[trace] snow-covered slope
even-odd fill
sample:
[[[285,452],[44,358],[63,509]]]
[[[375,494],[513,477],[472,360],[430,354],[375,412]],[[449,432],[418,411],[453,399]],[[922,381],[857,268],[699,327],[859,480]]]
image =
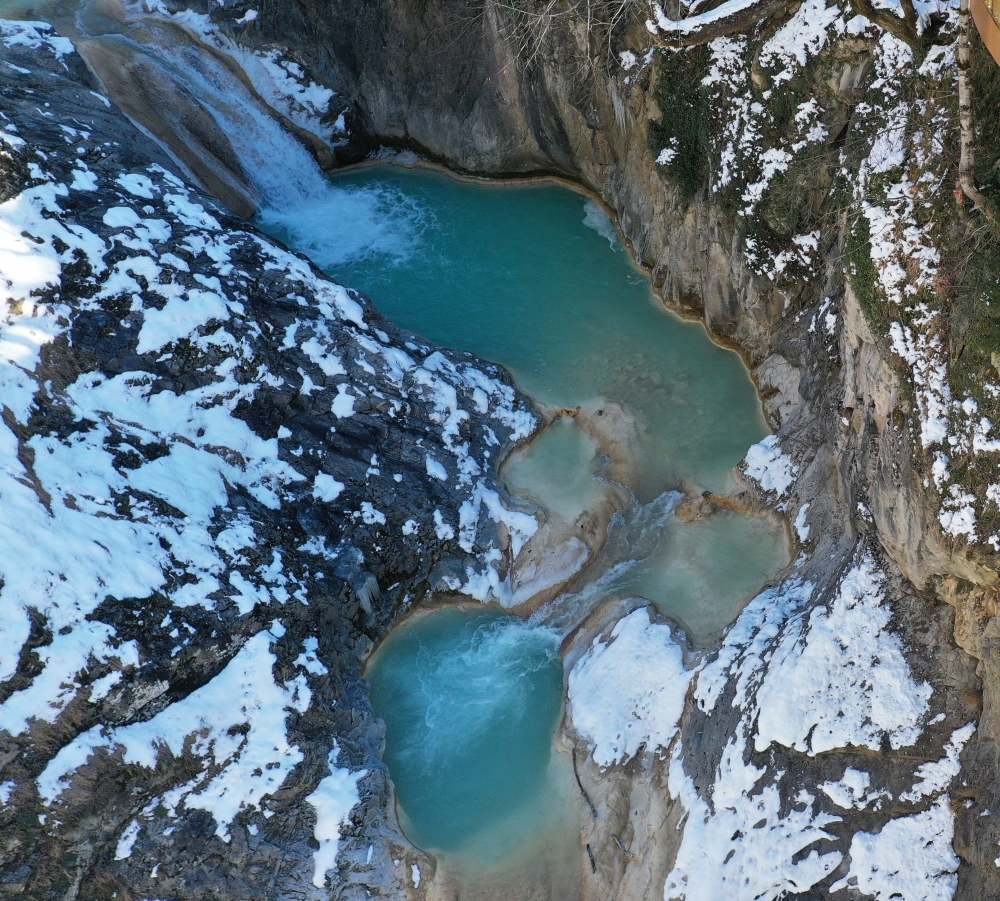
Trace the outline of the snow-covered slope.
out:
[[[530,529],[533,519],[508,515],[498,499],[492,462],[504,444],[529,434],[537,420],[501,371],[465,355],[440,352],[382,320],[363,297],[327,280],[307,262],[224,214],[159,163],[160,153],[77,74],[83,68],[68,42],[41,25],[0,25],[0,448],[0,881],[29,897],[62,897],[68,885],[116,885],[129,895],[193,897],[210,882],[256,897],[291,885],[323,897],[326,872],[343,866],[337,884],[409,885],[411,864],[433,867],[393,832],[377,726],[359,677],[359,662],[395,616],[432,584],[455,573],[482,572],[491,537]],[[507,543],[496,538],[489,565],[502,572]]]

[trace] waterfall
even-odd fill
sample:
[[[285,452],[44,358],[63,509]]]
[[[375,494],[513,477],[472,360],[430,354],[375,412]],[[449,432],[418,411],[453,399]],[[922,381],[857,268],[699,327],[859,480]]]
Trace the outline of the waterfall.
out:
[[[241,75],[236,64],[172,21],[106,0],[84,4],[76,14],[74,36],[78,48],[111,97],[141,129],[152,135],[203,187],[243,216],[265,207],[292,208],[307,203],[324,191],[327,181],[307,148],[281,124]]]

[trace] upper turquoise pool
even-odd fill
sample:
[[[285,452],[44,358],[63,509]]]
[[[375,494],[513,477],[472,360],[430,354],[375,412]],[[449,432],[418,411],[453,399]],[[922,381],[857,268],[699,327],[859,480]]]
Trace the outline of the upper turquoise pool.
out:
[[[438,344],[471,352],[508,367],[521,387],[538,400],[553,406],[575,406],[599,399],[617,401],[635,417],[638,436],[633,449],[640,469],[640,495],[647,501],[686,476],[706,488],[723,490],[728,472],[767,431],[753,384],[738,355],[713,344],[700,324],[685,322],[667,312],[654,297],[648,277],[636,267],[600,206],[556,184],[472,185],[433,172],[382,166],[337,176],[328,192],[311,204],[280,212],[264,211],[260,220],[265,229],[310,256],[340,282],[366,292],[386,316]]]

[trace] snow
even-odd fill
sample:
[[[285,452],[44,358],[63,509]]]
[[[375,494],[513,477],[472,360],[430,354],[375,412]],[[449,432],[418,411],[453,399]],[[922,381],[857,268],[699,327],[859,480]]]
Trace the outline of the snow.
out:
[[[773,640],[780,634],[783,627],[811,598],[815,588],[811,582],[793,579],[762,592],[749,602],[727,633],[715,659],[707,663],[699,673],[694,693],[695,699],[702,710],[711,714],[729,682],[735,682],[736,694],[733,700],[733,706],[746,706],[753,690],[759,685],[762,676],[764,656]]]
[[[132,821],[122,834],[118,842],[114,859],[118,861],[126,859],[130,857],[135,843],[138,837],[141,825],[137,819]]]
[[[315,809],[316,819],[313,834],[320,847],[314,852],[315,869],[312,884],[321,890],[325,885],[327,872],[335,867],[343,827],[352,810],[361,801],[357,783],[367,774],[365,770],[351,772],[347,769],[335,766],[340,749],[335,745],[328,758],[329,775],[322,779],[314,792],[304,799]]]
[[[439,540],[449,540],[455,538],[455,532],[452,526],[445,522],[440,510],[435,510],[434,515],[435,533]]]
[[[374,524],[383,525],[387,522],[385,515],[374,507],[370,502],[362,502],[360,512],[363,521],[367,524]]]
[[[448,475],[446,470],[442,464],[429,455],[426,455],[426,470],[429,475],[442,481],[447,481]]]
[[[678,155],[678,151],[672,147],[668,147],[661,149],[656,159],[656,163],[659,165],[669,165],[674,159]]]
[[[149,177],[140,173],[126,173],[116,178],[116,184],[132,195],[143,199],[152,200],[158,192],[158,188]]]
[[[326,675],[329,671],[327,668],[318,658],[318,638],[311,636],[305,639],[303,643],[304,650],[295,661],[295,665],[301,667],[307,672],[313,675]]]
[[[840,779],[806,787],[748,753],[765,753],[775,743],[810,755],[850,748],[908,747],[917,740],[928,712],[931,686],[915,681],[897,637],[887,629],[891,613],[884,601],[887,581],[870,555],[860,551],[828,596],[816,598],[814,584],[795,578],[760,593],[741,613],[716,654],[702,665],[693,688],[694,701],[709,718],[717,714],[721,699],[729,697],[738,716],[710,785],[697,787],[684,768],[691,754],[676,740],[670,754],[668,790],[684,807],[680,848],[664,888],[665,901],[771,901],[805,891],[834,871],[847,858],[839,851],[822,852],[815,842],[834,837],[825,828],[839,819],[816,805],[818,796],[844,810],[879,811],[892,796],[884,789],[872,787],[869,773],[848,766]],[[881,897],[944,899],[957,863],[951,850],[952,818],[942,799],[928,812],[888,822],[879,835],[855,834],[851,845],[849,878],[858,877],[858,890]],[[958,755],[975,728],[971,724],[955,731],[941,758],[917,766],[912,787],[900,800],[916,801],[945,791],[958,771]],[[896,864],[912,860],[912,874]]]
[[[976,499],[974,495],[965,492],[956,485],[949,485],[947,494],[943,499],[938,518],[942,528],[945,533],[955,537],[963,537],[971,543],[977,541],[976,528],[976,516],[974,506]]]
[[[671,759],[668,786],[672,796],[680,799],[686,811],[681,842],[672,871],[666,877],[664,901],[770,901],[805,890],[832,872],[843,860],[840,852],[821,853],[816,849],[804,851],[820,840],[834,838],[823,828],[839,819],[814,810],[815,798],[803,789],[790,807],[783,804],[779,789],[768,772],[745,762],[745,742],[738,736],[725,749],[712,791],[712,806],[701,798],[691,779],[683,772],[681,744],[676,745]]]
[[[353,395],[348,394],[346,385],[342,384],[338,386],[338,394],[334,399],[331,408],[333,415],[339,418],[347,418],[353,416],[355,411],[354,407],[356,399]]]
[[[285,721],[288,709],[304,713],[312,696],[301,674],[284,686],[275,681],[272,670],[275,660],[268,645],[281,634],[281,628],[253,636],[218,675],[180,701],[174,702],[148,721],[114,728],[97,726],[76,738],[52,759],[37,780],[42,802],[52,805],[66,788],[72,775],[100,747],[121,751],[123,761],[154,769],[159,752],[166,748],[176,757],[190,751],[211,761],[207,769],[161,800],[174,813],[179,804],[208,811],[216,822],[216,835],[228,842],[230,825],[241,810],[258,807],[263,798],[277,790],[303,754],[287,740]]]
[[[602,766],[625,763],[645,748],[649,752],[668,747],[676,734],[691,676],[684,666],[683,652],[668,624],[651,623],[647,608],[641,608],[619,620],[606,643],[598,637],[572,669],[568,678],[569,711],[574,727],[588,743],[595,761]]]
[[[34,50],[45,49],[59,57],[65,56],[75,52],[72,42],[66,38],[56,35],[51,25],[43,22],[25,22],[6,20],[0,20],[0,38],[7,47],[19,46]]]
[[[89,699],[91,703],[96,703],[105,698],[115,685],[121,682],[122,674],[120,670],[115,670],[100,678],[94,681],[91,686],[91,691]]]
[[[890,326],[890,335],[893,351],[910,365],[916,390],[920,419],[922,447],[928,448],[936,444],[944,444],[948,436],[949,416],[952,397],[947,376],[946,349],[937,335],[928,336],[922,332],[914,333],[912,328],[893,321]]]
[[[38,649],[36,654],[44,668],[28,686],[12,693],[0,707],[0,729],[5,730],[12,736],[19,736],[28,729],[30,720],[53,722],[78,691],[77,677],[87,666],[90,661],[109,663],[116,661],[121,667],[135,666],[138,662],[138,651],[134,642],[117,644],[113,638],[115,630],[103,623],[82,623],[65,633],[56,633],[51,643]],[[21,614],[19,610],[11,603],[11,614]],[[11,653],[11,668],[16,665],[16,657]],[[12,582],[23,584],[24,580],[11,578]]]
[[[655,21],[647,21],[646,26],[649,31],[653,33],[657,31],[668,33],[689,34],[708,24],[714,23],[751,7],[760,0],[727,0],[717,7],[709,11],[698,15],[690,16],[675,21],[667,17],[659,3],[653,3],[653,10]]]
[[[458,481],[448,509],[415,511],[405,522],[365,501],[350,506],[365,523],[456,540],[460,506],[462,535],[491,567],[501,558],[499,548],[480,549],[476,533],[480,516],[509,524],[512,546],[519,549],[538,526],[533,517],[505,509],[474,440],[491,447],[529,435],[537,418],[493,368],[410,344],[406,353],[381,329],[370,328],[366,303],[321,276],[307,262],[254,233],[221,227],[213,208],[156,165],[113,172],[83,164],[68,146],[66,159],[39,156],[5,123],[0,153],[32,168],[38,182],[0,203],[0,385],[6,409],[0,428],[0,598],[0,682],[11,679],[37,615],[52,640],[33,649],[37,664],[0,703],[0,729],[15,737],[35,730],[63,736],[103,715],[99,704],[135,686],[143,703],[169,686],[142,681],[146,653],[103,620],[101,605],[121,600],[140,610],[152,595],[170,607],[154,620],[175,645],[167,653],[221,654],[221,672],[192,692],[188,683],[113,724],[97,724],[54,748],[36,782],[43,804],[60,807],[75,802],[67,791],[79,769],[108,758],[151,769],[166,755],[190,757],[190,780],[180,785],[160,785],[152,806],[163,805],[170,817],[201,808],[210,815],[223,842],[240,811],[259,809],[303,757],[289,733],[289,716],[308,709],[309,682],[326,674],[313,636],[279,666],[271,642],[282,626],[245,638],[293,597],[305,603],[306,589],[275,547],[271,561],[260,563],[259,509],[282,511],[307,496],[333,504],[347,486],[326,472],[308,480],[278,454],[303,455],[289,444],[291,429],[257,434],[243,416],[263,387],[283,384],[266,363],[284,347],[301,349],[302,394],[325,392],[335,415],[352,415],[358,397],[400,413],[404,399],[431,409],[421,428],[433,460]],[[42,353],[63,353],[82,313],[119,310],[125,366],[86,372],[87,353],[75,357],[68,379],[50,380],[59,357],[41,369]],[[294,325],[270,335],[243,309],[261,269],[302,312]],[[177,608],[203,607],[209,621],[247,616],[231,633],[242,648],[211,642]],[[45,26],[0,26],[8,39],[58,51]],[[38,428],[36,402],[58,409],[66,428]],[[85,289],[59,294],[69,265]],[[330,823],[324,819],[321,853],[336,855]],[[329,558],[338,553],[314,538],[301,549]],[[127,856],[137,831],[123,823],[121,853]],[[248,513],[233,502],[233,492],[253,498]],[[138,831],[147,825],[153,807],[138,813]],[[155,353],[159,366],[135,356]],[[167,377],[180,362],[182,378]],[[406,480],[424,481],[415,468]],[[392,385],[389,400],[377,390]]]
[[[954,832],[954,818],[947,798],[941,798],[929,809],[916,814],[891,820],[877,834],[858,832],[852,839],[850,849],[850,867],[847,876],[832,885],[830,891],[835,892],[854,884],[860,893],[879,901],[902,898],[906,901],[952,901],[958,882],[956,872],[960,862],[952,847]]]
[[[415,888],[419,888],[421,881],[421,873],[418,865],[414,864],[410,867],[411,871],[411,879]]]
[[[864,809],[873,803],[878,810],[881,799],[890,799],[891,795],[885,791],[869,791],[870,781],[870,775],[866,772],[847,767],[843,776],[838,782],[826,782],[818,787],[838,806],[844,809]]]
[[[326,503],[333,502],[343,492],[345,485],[326,473],[319,473],[314,477],[313,492],[313,496]]]
[[[801,506],[796,517],[794,524],[799,540],[803,543],[808,540],[810,529],[806,519],[810,504],[806,503]]]
[[[834,836],[825,828],[839,819],[818,807],[818,796],[842,809],[880,810],[890,793],[872,787],[869,773],[847,767],[840,780],[810,786],[786,779],[786,773],[750,757],[751,750],[765,754],[774,742],[810,755],[850,747],[880,751],[884,743],[896,749],[915,743],[926,717],[930,686],[915,681],[897,637],[886,629],[891,612],[884,603],[885,578],[869,555],[860,551],[825,602],[812,583],[795,578],[762,592],[745,607],[717,652],[697,674],[692,696],[706,716],[716,716],[721,699],[731,696],[731,706],[738,716],[710,785],[697,787],[684,768],[692,753],[678,740],[671,749],[668,789],[685,809],[676,861],[663,889],[665,901],[772,901],[808,890],[839,867],[845,855],[815,843]],[[924,844],[905,819],[892,821],[881,831],[888,841],[867,853],[879,836],[855,834],[851,848],[851,873],[858,876],[861,891],[882,890],[898,877],[870,872],[884,851],[886,866]],[[951,884],[944,877],[953,872],[950,814],[942,807],[918,822],[928,829],[928,863],[914,866],[914,874],[901,898],[938,898],[936,891]],[[917,767],[913,792],[923,797],[946,788],[955,771],[959,750],[973,730],[968,726],[956,731],[942,758]]]
[[[190,335],[196,330],[212,322],[229,319],[230,306],[217,294],[192,288],[186,292],[188,298],[174,297],[160,310],[153,308],[145,311],[144,320],[139,336],[137,352],[141,354],[160,350],[166,346]]]
[[[756,697],[758,716],[755,750],[764,751],[773,742],[813,755],[845,747],[880,749],[885,739],[894,750],[914,744],[920,734],[932,687],[914,680],[898,637],[887,629],[892,610],[884,603],[884,577],[870,557],[864,556],[848,571],[829,605],[821,604],[786,627]]]
[[[925,763],[918,767],[916,774],[919,780],[910,790],[900,795],[900,800],[915,802],[932,795],[936,795],[948,788],[953,779],[958,775],[961,767],[959,757],[964,746],[976,731],[976,725],[971,723],[956,730],[945,748],[945,755],[938,760]]]
[[[776,435],[770,435],[749,449],[741,465],[742,471],[759,485],[764,492],[773,492],[779,499],[785,496],[798,475],[798,468],[781,449]]]
[[[841,8],[835,4],[827,6],[826,0],[804,0],[792,18],[775,32],[774,36],[765,43],[760,53],[760,65],[765,68],[780,68],[774,79],[775,84],[791,79],[796,68],[804,67],[809,59],[816,56],[832,38],[843,32],[844,26]]]

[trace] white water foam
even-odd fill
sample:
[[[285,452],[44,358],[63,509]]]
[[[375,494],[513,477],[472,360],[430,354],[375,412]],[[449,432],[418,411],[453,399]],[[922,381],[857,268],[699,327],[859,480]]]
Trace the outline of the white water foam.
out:
[[[380,257],[390,264],[400,264],[410,259],[417,251],[423,234],[433,222],[433,217],[412,199],[389,187],[341,188],[324,179],[313,196],[301,203],[289,203],[282,197],[267,197],[257,221],[263,230],[278,235],[326,270],[368,258]]]
[[[528,714],[525,694],[513,689],[520,680],[531,680],[534,673],[549,665],[558,653],[559,637],[555,630],[530,625],[517,619],[503,619],[475,626],[469,641],[458,651],[453,647],[446,652],[434,652],[422,647],[417,656],[417,677],[426,702],[426,733],[422,735],[421,750],[428,762],[440,763],[449,759],[462,758],[469,746],[479,741],[498,719],[516,723]]]
[[[260,210],[258,224],[309,255],[324,269],[376,256],[392,263],[408,260],[416,250],[421,235],[434,218],[399,191],[384,187],[349,188],[333,185],[303,143],[284,127],[229,67],[180,30],[154,16],[111,22],[93,12],[87,20],[95,29],[126,33],[104,33],[98,40],[125,47],[170,79],[189,102],[174,109],[165,103],[157,114],[178,121],[177,134],[185,134],[184,119],[193,112],[210,114],[237,157]]]
[[[260,206],[259,224],[267,231],[278,232],[301,251],[305,252],[320,266],[326,269],[365,258],[383,257],[390,262],[403,262],[413,254],[429,218],[415,201],[388,187],[344,188],[333,185],[304,146],[263,108],[229,69],[192,43],[172,48],[155,48],[158,57],[170,53],[176,55],[158,60],[177,82],[184,85],[211,114],[230,142],[252,184]]]

